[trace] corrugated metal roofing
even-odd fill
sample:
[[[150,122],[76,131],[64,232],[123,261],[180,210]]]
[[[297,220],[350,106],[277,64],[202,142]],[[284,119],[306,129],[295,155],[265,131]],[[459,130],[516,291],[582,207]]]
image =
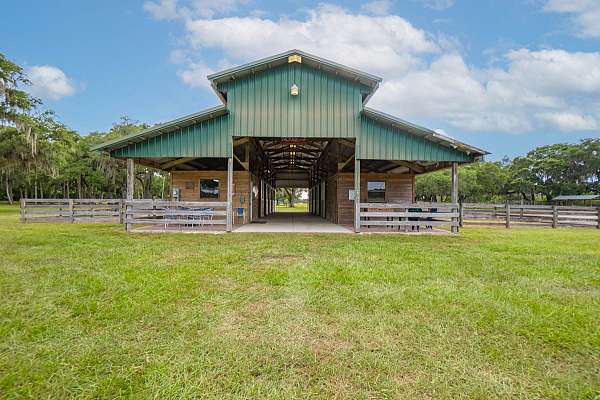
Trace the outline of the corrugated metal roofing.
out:
[[[296,50],[287,52],[209,76],[216,91],[227,104],[183,117],[95,147],[99,150],[107,150],[117,157],[229,157],[231,139],[235,136],[331,138],[356,138],[361,159],[433,161],[472,161],[488,153],[485,151],[379,111],[364,107],[365,96],[374,91],[381,79]],[[303,58],[302,62],[287,63],[287,56],[299,53]],[[290,96],[291,84],[296,84],[300,91],[299,96]]]
[[[353,81],[298,63],[290,63],[219,85],[217,90],[226,92],[231,122],[231,135],[236,136],[277,137],[290,137],[353,138],[359,136],[360,124],[359,116],[362,109],[362,94],[367,88],[359,82]],[[290,87],[295,84],[299,89],[299,95],[295,96],[290,95]]]
[[[591,200],[600,199],[600,195],[560,195],[553,198],[552,201],[571,200],[575,200],[573,201],[580,200]]]

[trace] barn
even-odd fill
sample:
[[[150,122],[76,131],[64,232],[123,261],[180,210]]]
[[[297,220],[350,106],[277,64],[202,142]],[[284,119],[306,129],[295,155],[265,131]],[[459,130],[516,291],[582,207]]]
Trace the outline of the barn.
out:
[[[268,218],[275,210],[275,189],[282,187],[308,188],[309,213],[314,219],[351,228],[357,232],[375,227],[392,229],[416,225],[439,224],[447,220],[453,231],[457,232],[457,169],[459,165],[480,160],[487,153],[483,150],[368,107],[367,103],[382,81],[379,77],[297,50],[289,51],[207,76],[221,105],[154,126],[143,131],[108,142],[95,148],[117,158],[126,159],[129,173],[127,196],[133,208],[133,174],[134,162],[170,172],[171,200],[204,206],[189,213],[212,212],[211,225],[222,224],[224,230],[231,231],[242,225]],[[414,208],[415,192],[415,175],[452,167],[453,175],[453,202],[442,205],[431,204]],[[132,208],[129,229],[137,221]]]

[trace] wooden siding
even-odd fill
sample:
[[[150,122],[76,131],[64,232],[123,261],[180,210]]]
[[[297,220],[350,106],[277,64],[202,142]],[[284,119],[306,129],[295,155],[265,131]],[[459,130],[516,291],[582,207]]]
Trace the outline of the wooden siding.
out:
[[[386,182],[385,202],[413,202],[415,194],[415,176],[411,174],[381,173],[361,173],[361,190],[360,201],[366,203],[367,201],[367,181],[382,181]],[[352,225],[354,220],[354,201],[349,200],[349,190],[354,190],[354,177],[353,173],[339,173],[334,178],[336,185],[336,191],[335,195],[338,200],[330,205],[336,208],[334,213],[335,219],[330,221],[344,225]],[[328,205],[330,204],[328,199]]]
[[[180,188],[180,201],[212,201],[227,202],[227,171],[173,171],[171,174],[171,188]],[[248,211],[250,188],[250,174],[246,171],[235,171],[233,182],[234,187],[233,194],[233,208],[243,207]],[[200,179],[219,179],[219,199],[201,199],[199,193],[199,183]],[[242,221],[236,218],[234,222],[239,223]],[[243,196],[243,203],[241,201]]]

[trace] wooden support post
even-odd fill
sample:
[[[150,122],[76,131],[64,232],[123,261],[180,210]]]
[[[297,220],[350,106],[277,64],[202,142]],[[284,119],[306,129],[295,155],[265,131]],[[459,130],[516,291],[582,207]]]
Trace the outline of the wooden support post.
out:
[[[68,207],[70,219],[70,222],[73,223],[75,222],[74,207],[74,201],[73,199],[69,199],[68,202]],[[92,219],[94,218],[93,211],[93,203],[91,206],[92,213],[91,217]]]
[[[464,205],[462,201],[459,204],[459,227],[461,227],[462,228],[464,224]]]
[[[355,207],[354,218],[354,231],[359,234],[361,226],[360,227],[361,221],[360,215],[361,211],[360,204],[361,199],[360,192],[360,159],[356,158],[355,160],[354,183],[354,203]]]
[[[134,162],[132,158],[127,158],[127,170],[126,193],[126,201],[128,202],[133,200],[134,188],[134,183],[135,171]],[[126,204],[125,211],[125,221],[127,223],[128,216],[128,212],[132,207]],[[125,226],[127,232],[130,232],[132,229],[132,224],[126,223]],[[130,215],[129,218],[133,218]]]
[[[598,207],[597,212],[597,229],[600,229],[600,207]]]
[[[125,203],[123,199],[120,199],[119,202],[118,207],[119,217],[119,221],[121,225],[122,223],[123,225],[124,221]]]
[[[553,204],[552,209],[552,228],[557,228],[558,224],[558,210],[556,204]]]
[[[507,200],[505,204],[505,211],[506,215],[505,216],[505,224],[507,229],[511,227],[511,223],[510,216],[511,212],[510,208],[510,204],[508,200]]]
[[[20,217],[21,223],[25,223],[26,221],[26,199],[22,198],[20,200]]]
[[[452,162],[452,178],[451,197],[451,201],[454,205],[458,203],[458,162]],[[460,227],[456,226],[451,226],[451,233],[458,233]],[[452,218],[453,222],[458,222],[459,218]],[[456,211],[460,211],[457,208]]]
[[[233,188],[233,157],[228,157],[227,183],[227,201],[226,232],[232,232],[232,210]]]

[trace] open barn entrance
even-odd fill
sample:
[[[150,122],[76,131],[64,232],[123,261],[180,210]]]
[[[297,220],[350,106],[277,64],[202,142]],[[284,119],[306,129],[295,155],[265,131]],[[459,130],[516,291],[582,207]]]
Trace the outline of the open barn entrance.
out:
[[[234,158],[236,167],[247,168],[252,177],[250,216],[250,224],[240,227],[238,231],[350,232],[350,230],[341,226],[334,220],[332,212],[327,212],[327,194],[328,180],[340,171],[352,172],[354,161],[354,140],[346,139],[288,138],[234,138]]]

